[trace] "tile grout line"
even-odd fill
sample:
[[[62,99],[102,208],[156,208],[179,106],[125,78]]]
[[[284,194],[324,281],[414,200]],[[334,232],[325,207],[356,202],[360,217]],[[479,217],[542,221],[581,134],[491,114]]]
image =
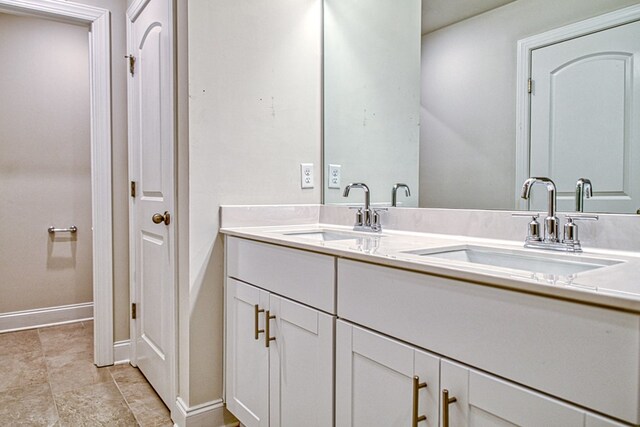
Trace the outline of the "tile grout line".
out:
[[[39,341],[47,375],[47,384],[53,401],[56,414],[57,423],[61,423],[60,414],[58,407],[58,403],[56,399],[54,392],[53,394],[53,389],[50,378],[50,374],[46,356],[40,333],[40,328],[37,329],[38,341]]]
[[[122,397],[125,402],[125,403],[132,414],[138,426],[141,426],[141,422],[140,422],[136,413],[131,406],[126,397],[122,391],[111,369],[112,366],[116,366],[117,365],[111,365],[111,367],[110,367],[106,368],[109,370],[109,374],[111,377],[118,391]]]

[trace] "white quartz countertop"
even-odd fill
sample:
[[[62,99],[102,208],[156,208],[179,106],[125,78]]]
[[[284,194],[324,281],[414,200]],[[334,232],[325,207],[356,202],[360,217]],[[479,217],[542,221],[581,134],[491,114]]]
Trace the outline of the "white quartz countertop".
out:
[[[569,254],[544,250],[524,249],[521,242],[424,233],[385,230],[381,233],[358,233],[353,239],[322,241],[306,236],[286,233],[328,230],[343,233],[353,233],[351,227],[323,224],[307,224],[303,225],[220,228],[221,232],[227,235],[381,265],[430,274],[486,285],[612,308],[640,313],[640,254],[634,252],[588,249],[580,254]],[[424,252],[442,248],[453,249],[476,247],[510,251],[521,250],[531,255],[578,262],[587,262],[594,259],[613,263],[604,267],[567,275],[552,275],[419,255],[410,251]]]

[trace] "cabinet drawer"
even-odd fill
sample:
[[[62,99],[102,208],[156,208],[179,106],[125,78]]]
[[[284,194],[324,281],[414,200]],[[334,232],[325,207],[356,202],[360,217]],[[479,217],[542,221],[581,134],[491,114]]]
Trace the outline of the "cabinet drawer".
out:
[[[264,289],[329,313],[335,314],[335,259],[329,256],[231,237],[227,237],[227,276],[255,285]]]
[[[640,316],[543,297],[347,260],[338,260],[338,316],[363,325],[516,382],[635,424],[640,423]]]

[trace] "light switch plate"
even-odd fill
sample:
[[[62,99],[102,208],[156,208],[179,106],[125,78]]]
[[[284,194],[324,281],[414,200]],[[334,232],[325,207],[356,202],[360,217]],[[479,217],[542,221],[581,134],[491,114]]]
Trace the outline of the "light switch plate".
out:
[[[301,163],[301,188],[314,188],[314,167],[312,163]]]
[[[329,164],[329,177],[328,188],[334,188],[338,189],[341,188],[341,165],[333,164]]]

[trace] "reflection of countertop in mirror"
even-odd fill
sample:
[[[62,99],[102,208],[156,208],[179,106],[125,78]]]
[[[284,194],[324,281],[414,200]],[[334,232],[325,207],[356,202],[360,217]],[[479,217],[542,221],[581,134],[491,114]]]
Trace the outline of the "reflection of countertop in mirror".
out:
[[[386,266],[440,276],[491,286],[631,311],[640,313],[640,283],[637,279],[637,273],[640,269],[640,252],[586,248],[583,254],[568,254],[543,250],[522,249],[522,241],[493,239],[385,229],[380,235],[368,233],[354,234],[351,226],[321,223],[314,217],[316,210],[324,207],[309,205],[301,207],[282,207],[279,221],[265,221],[263,216],[258,216],[257,227],[245,226],[252,223],[246,212],[263,213],[260,207],[229,207],[226,217],[240,212],[246,216],[238,222],[225,220],[225,207],[222,208],[223,219],[221,232],[227,235]],[[544,274],[422,255],[436,249],[461,249],[465,248],[491,249],[494,254],[502,252],[532,255],[551,260],[566,260],[581,262],[595,260],[605,266],[585,271],[556,274]],[[334,230],[336,240],[320,240],[319,230]],[[302,213],[299,224],[295,220],[296,213]]]

